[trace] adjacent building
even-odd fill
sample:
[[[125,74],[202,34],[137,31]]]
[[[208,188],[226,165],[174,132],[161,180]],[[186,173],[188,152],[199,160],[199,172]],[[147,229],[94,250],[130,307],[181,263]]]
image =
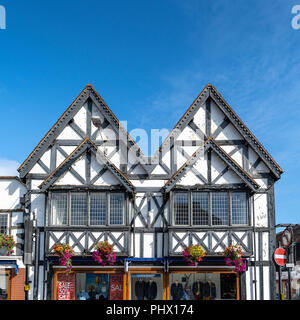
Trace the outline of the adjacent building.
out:
[[[30,239],[30,226],[35,227],[33,248],[25,243],[24,261],[27,270],[25,282],[31,286],[27,294],[27,299],[126,299],[130,300],[175,299],[250,299],[275,299],[276,274],[272,255],[276,246],[275,223],[274,184],[284,172],[213,86],[208,84],[191,105],[153,156],[146,157],[101,97],[91,85],[87,85],[40,142],[20,167],[18,181],[24,189],[23,223],[27,223],[29,232],[25,227],[25,238]],[[92,259],[91,253],[95,244],[103,239],[113,244],[117,254],[117,260],[114,266],[104,268]],[[239,244],[245,253],[247,269],[242,273],[236,273],[233,268],[225,265],[222,252],[230,243]],[[54,243],[69,243],[75,250],[72,273],[67,274],[52,251]],[[200,244],[207,254],[198,267],[190,266],[182,259],[182,249],[192,244]]]

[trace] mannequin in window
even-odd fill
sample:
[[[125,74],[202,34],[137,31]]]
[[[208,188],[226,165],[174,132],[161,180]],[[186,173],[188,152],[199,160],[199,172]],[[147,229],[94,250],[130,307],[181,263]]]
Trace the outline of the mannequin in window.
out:
[[[203,282],[199,281],[195,281],[193,284],[192,290],[196,300],[201,300],[203,299],[204,291],[204,286]]]
[[[155,299],[157,295],[157,286],[156,282],[151,279],[150,279],[148,283],[146,284],[145,289],[145,296],[147,299],[148,300],[155,300]]]
[[[137,278],[139,279],[135,282],[135,294],[137,298],[137,300],[144,300],[145,290],[145,283],[141,278]]]
[[[177,281],[179,280],[176,280],[173,284],[172,282],[171,289],[171,295],[173,300],[178,300],[182,299],[184,292],[183,293],[183,288],[182,284]]]

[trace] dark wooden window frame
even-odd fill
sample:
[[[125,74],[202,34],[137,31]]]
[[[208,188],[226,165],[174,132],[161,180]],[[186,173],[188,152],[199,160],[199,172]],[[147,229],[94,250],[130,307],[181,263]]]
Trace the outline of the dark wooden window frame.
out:
[[[73,190],[75,191],[65,190],[60,190],[58,191],[52,191],[48,193],[48,216],[47,218],[48,226],[53,227],[88,227],[95,228],[99,227],[99,228],[115,226],[126,226],[128,221],[127,217],[128,209],[128,194],[122,190],[104,191],[88,190],[90,191],[79,191]],[[107,201],[106,212],[105,224],[91,225],[90,222],[90,193],[105,193]],[[75,225],[71,224],[71,194],[75,194],[78,193],[86,193],[87,209],[86,224],[82,225]],[[55,193],[67,194],[67,224],[52,224],[52,212],[53,208],[52,201],[52,195]],[[123,224],[110,224],[110,195],[114,193],[115,194],[124,194],[123,211]]]
[[[243,190],[219,190],[221,191],[213,190],[207,190],[203,191],[193,190],[180,190],[172,192],[171,200],[171,211],[172,209],[171,215],[173,223],[172,222],[173,226],[178,227],[217,227],[215,228],[222,227],[231,226],[236,227],[245,226],[249,226],[251,221],[250,218],[250,200],[249,202],[250,195],[247,191]],[[228,224],[216,225],[212,224],[212,193],[219,193],[217,192],[223,193],[227,193],[228,197]],[[208,225],[193,224],[192,201],[192,194],[198,192],[208,193]],[[246,224],[232,224],[232,193],[242,193],[246,194]],[[189,202],[188,205],[188,224],[186,225],[179,224],[175,224],[176,219],[175,215],[174,196],[175,193],[187,193]]]

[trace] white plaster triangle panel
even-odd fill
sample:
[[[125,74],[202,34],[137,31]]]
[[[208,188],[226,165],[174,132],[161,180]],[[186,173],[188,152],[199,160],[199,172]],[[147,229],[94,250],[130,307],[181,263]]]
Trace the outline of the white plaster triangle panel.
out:
[[[57,167],[66,159],[62,153],[58,150],[57,149],[56,156],[56,165]]]
[[[225,169],[227,165],[226,166],[225,162],[216,155],[215,152],[212,152],[211,155],[211,177],[212,181]]]
[[[103,236],[98,240],[101,241],[101,239],[103,240],[102,238],[104,237],[104,233],[100,232],[93,232],[93,237],[94,235],[95,239],[99,239],[97,238],[100,237],[101,234]],[[91,247],[94,243],[94,239],[92,237],[88,236],[88,246]]]
[[[83,155],[73,163],[71,167],[85,180],[86,178],[86,156],[85,154]]]
[[[61,146],[61,150],[62,148],[68,155],[68,156],[78,147],[74,146]]]
[[[60,238],[63,234],[63,232],[55,232],[53,233],[56,238],[59,239],[60,239]],[[60,243],[65,243],[66,239],[66,236],[64,236],[60,241]]]
[[[55,242],[52,237],[49,237],[49,248],[47,249],[50,249],[55,243]]]
[[[193,120],[195,124],[196,124],[198,128],[200,128],[203,133],[207,132],[206,131],[206,121],[205,110],[204,105],[201,105],[199,109],[194,116]]]
[[[92,107],[92,118],[94,118],[99,119],[102,124],[104,121],[104,117],[97,107],[93,104]],[[94,134],[95,130],[96,132],[98,128],[93,124],[93,121],[91,121],[91,133]],[[97,139],[98,141],[98,137],[97,135]]]
[[[68,169],[66,172],[62,174],[58,180],[53,184],[55,185],[82,185],[82,184],[73,174],[72,175]]]
[[[87,121],[87,108],[86,103],[85,105],[81,107],[73,118],[74,121],[79,128],[85,133],[86,133]]]
[[[111,125],[108,125],[105,129],[101,129],[99,135],[98,134],[98,139],[102,140],[102,138],[105,142],[105,140],[110,141],[116,141],[118,137],[118,135]]]
[[[140,216],[136,216],[135,221],[135,227],[144,227],[144,226],[141,220]]]
[[[74,140],[82,140],[82,137],[75,132],[68,124],[58,136],[56,139],[61,140],[71,139]]]
[[[103,168],[103,165],[102,164],[98,162],[97,158],[92,153],[91,159],[90,176],[92,180]]]
[[[242,167],[243,167],[243,152],[241,148],[240,150],[237,150],[233,155],[229,156],[234,160]],[[236,146],[222,146],[222,149],[229,155],[230,152],[234,150]]]
[[[190,169],[182,178],[178,180],[176,184],[183,185],[189,185],[200,184],[204,184],[204,182],[197,177]]]
[[[187,126],[188,127],[185,127],[176,140],[200,140],[199,136],[196,133],[191,127]],[[204,137],[203,137],[202,141],[204,141]]]
[[[158,164],[152,172],[152,174],[166,174],[166,171],[159,165]]]
[[[182,154],[181,152],[177,150],[177,168],[180,168],[187,160]]]
[[[218,184],[223,184],[240,183],[244,183],[244,181],[232,171],[230,169],[215,183]]]
[[[150,258],[154,257],[154,234],[152,233],[144,233],[144,257],[146,258]]]
[[[163,163],[170,169],[170,151],[166,152],[162,158]]]
[[[120,182],[108,169],[101,177],[96,180],[94,184],[97,185],[103,185],[107,186],[112,185],[119,185],[120,183]]]
[[[207,179],[207,153],[200,155],[198,160],[197,161],[193,166],[203,177]]]
[[[220,159],[218,155],[213,152],[212,153],[211,162],[212,168],[211,172],[212,176],[212,181],[226,168],[227,164],[221,159]],[[227,172],[216,181],[216,184],[224,184],[239,183],[243,183],[243,182],[239,177],[233,170],[229,169]]]
[[[213,236],[212,235],[211,242],[212,248],[214,248],[217,243],[217,242]]]
[[[42,174],[48,173],[37,163],[36,163],[32,169],[31,169],[29,173]]]
[[[116,148],[116,146],[108,146],[102,145],[97,147],[99,148],[98,149],[107,157],[109,156],[111,152],[113,152]]]
[[[220,132],[216,138],[216,140],[242,140],[243,138],[231,123],[230,123]]]
[[[225,115],[215,103],[214,101],[211,101],[211,132],[214,133],[218,128],[221,124],[223,121],[225,117]]]
[[[110,159],[111,162],[118,168],[120,168],[120,164],[121,158],[120,151],[118,152],[116,152]],[[124,164],[124,161],[123,162]]]
[[[50,168],[51,151],[51,148],[49,148],[42,156],[41,158],[40,158],[43,163],[49,168]]]

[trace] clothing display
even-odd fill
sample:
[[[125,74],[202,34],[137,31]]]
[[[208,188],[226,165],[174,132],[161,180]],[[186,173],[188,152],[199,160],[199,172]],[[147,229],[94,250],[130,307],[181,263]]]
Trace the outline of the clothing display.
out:
[[[203,295],[204,299],[205,298],[210,296],[210,283],[206,281],[204,284]]]
[[[147,282],[144,288],[144,294],[146,298],[146,299],[151,300],[155,300],[155,299],[157,295],[157,283],[151,280],[148,282]]]
[[[144,300],[145,292],[145,283],[146,285],[145,281],[139,280],[138,279],[135,283],[135,294],[138,300]]]
[[[183,287],[181,283],[173,283],[171,286],[171,295],[173,300],[178,300],[182,299],[184,294]]]
[[[199,281],[197,281],[193,283],[193,288],[192,286],[193,295],[197,298],[195,299],[199,299],[203,298],[204,294],[204,286],[203,282]]]

